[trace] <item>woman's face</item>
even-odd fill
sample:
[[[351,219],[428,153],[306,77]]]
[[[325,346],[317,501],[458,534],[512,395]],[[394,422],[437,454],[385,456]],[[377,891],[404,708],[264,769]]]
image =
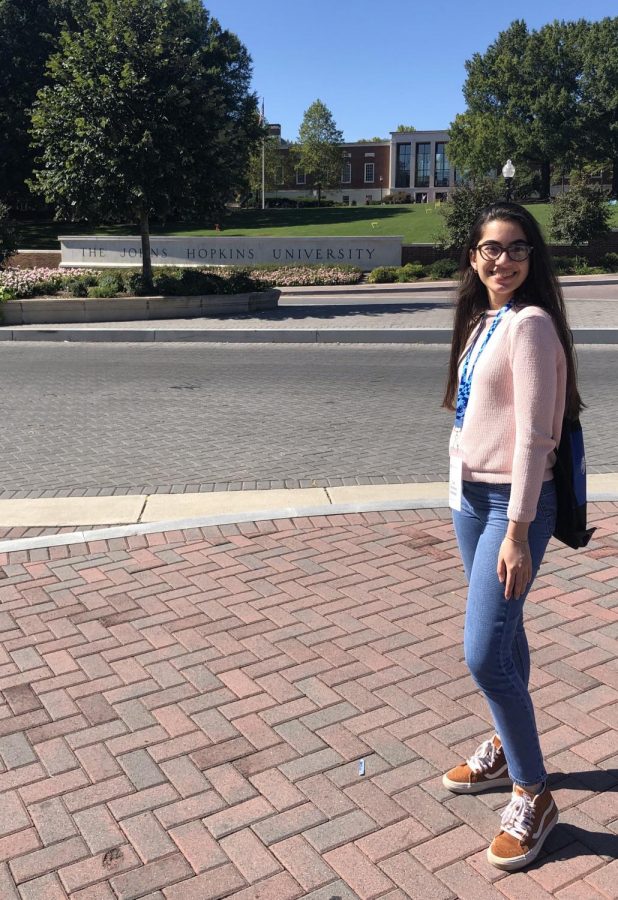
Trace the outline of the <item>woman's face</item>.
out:
[[[528,276],[530,264],[529,258],[519,261],[512,260],[505,251],[496,259],[490,260],[483,258],[478,248],[488,243],[499,245],[505,249],[519,243],[528,244],[525,234],[519,223],[513,221],[494,219],[485,224],[476,250],[470,250],[470,263],[487,289],[490,307],[497,310],[506,304]]]

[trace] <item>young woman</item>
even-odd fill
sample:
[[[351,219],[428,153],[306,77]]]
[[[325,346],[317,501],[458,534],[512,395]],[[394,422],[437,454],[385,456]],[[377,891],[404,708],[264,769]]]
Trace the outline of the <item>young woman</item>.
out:
[[[530,660],[523,619],[523,605],[555,525],[556,503],[552,472],[564,414],[578,415],[582,405],[577,388],[574,353],[562,295],[538,224],[522,206],[503,201],[484,208],[475,223],[462,256],[461,277],[444,406],[457,412],[450,445],[451,476],[449,490],[456,535],[469,585],[464,630],[465,659],[475,681],[487,699],[497,734],[482,744],[470,759],[445,774],[442,783],[453,792],[473,793],[513,784],[512,797],[502,816],[501,828],[487,852],[491,864],[511,872],[533,862],[559,815],[549,789],[528,685]]]

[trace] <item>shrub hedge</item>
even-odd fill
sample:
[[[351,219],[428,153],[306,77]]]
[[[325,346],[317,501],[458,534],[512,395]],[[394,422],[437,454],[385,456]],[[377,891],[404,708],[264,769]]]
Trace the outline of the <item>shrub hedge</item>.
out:
[[[261,291],[278,286],[342,285],[359,283],[363,276],[362,269],[353,266],[301,265],[282,266],[263,265],[250,268],[242,267],[193,268],[157,267],[153,275],[153,294],[167,296],[188,296],[222,294],[229,295]],[[127,269],[89,270],[31,269],[0,268],[0,301],[38,296],[59,295],[73,297],[107,298],[118,296],[140,296],[146,294],[140,270]],[[415,261],[399,267],[392,266],[376,268],[366,276],[369,283],[409,283],[424,278],[430,280],[442,280],[456,277],[458,263],[450,258],[442,258],[428,265]],[[553,262],[558,275],[582,275],[618,272],[618,253],[609,252],[600,260],[601,266],[591,267],[584,257],[554,257]]]
[[[459,267],[455,260],[448,258],[442,258],[428,265],[424,265],[419,262],[412,262],[400,267],[379,267],[370,272],[367,278],[368,282],[375,283],[411,282],[424,278],[431,280],[441,280],[453,278]]]

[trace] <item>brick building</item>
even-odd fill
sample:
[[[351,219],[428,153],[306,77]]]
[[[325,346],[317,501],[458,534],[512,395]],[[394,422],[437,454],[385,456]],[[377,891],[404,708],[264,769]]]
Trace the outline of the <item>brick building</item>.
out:
[[[445,199],[456,183],[456,173],[449,163],[447,153],[448,131],[392,132],[389,141],[346,143],[342,145],[342,159],[340,183],[336,189],[322,189],[322,198],[357,205],[380,201],[392,195],[401,202],[429,202]],[[310,176],[301,169],[296,169],[275,191],[267,191],[267,198],[295,198],[317,195],[317,188]],[[287,147],[281,147],[281,153],[288,153]]]

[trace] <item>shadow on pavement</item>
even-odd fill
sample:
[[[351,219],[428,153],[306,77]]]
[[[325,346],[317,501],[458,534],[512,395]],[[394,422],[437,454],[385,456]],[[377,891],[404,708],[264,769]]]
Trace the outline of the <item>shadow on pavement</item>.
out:
[[[406,303],[396,302],[381,304],[339,304],[309,305],[305,307],[291,306],[281,306],[276,310],[258,312],[226,317],[231,320],[239,321],[248,320],[281,321],[292,320],[296,321],[308,318],[317,318],[326,320],[335,318],[359,316],[365,317],[370,316],[376,317],[401,313],[407,313],[413,316],[416,313],[424,313],[439,309],[451,310],[452,304],[445,302]]]
[[[565,822],[558,822],[543,848],[548,853],[535,864],[534,868],[541,867],[543,863],[548,861],[548,855],[553,860],[564,860],[593,855],[614,859],[618,859],[618,835],[608,832],[591,831]]]

